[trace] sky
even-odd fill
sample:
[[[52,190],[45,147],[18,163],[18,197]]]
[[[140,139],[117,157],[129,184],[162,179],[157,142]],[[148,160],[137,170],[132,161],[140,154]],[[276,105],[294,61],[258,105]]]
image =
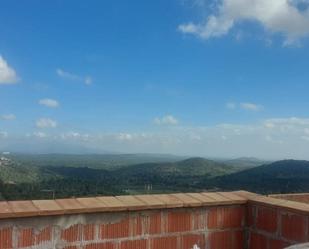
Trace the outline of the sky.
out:
[[[212,157],[234,157],[251,156],[267,159],[309,159],[309,72],[308,68],[309,50],[309,0],[212,0],[102,1],[60,0],[48,1],[30,0],[26,1],[2,0],[0,13],[0,151],[39,153],[160,153]]]

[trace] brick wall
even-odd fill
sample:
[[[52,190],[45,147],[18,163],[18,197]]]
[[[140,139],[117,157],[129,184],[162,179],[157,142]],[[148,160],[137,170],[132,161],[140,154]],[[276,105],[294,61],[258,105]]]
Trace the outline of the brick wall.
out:
[[[206,193],[133,196],[83,198],[55,200],[0,202],[0,249],[197,249],[282,249],[288,246],[309,241],[309,205],[282,199],[266,197],[242,191],[230,193]]]
[[[273,200],[271,197],[266,200],[258,201],[249,201],[247,205],[247,229],[248,249],[282,249],[292,245],[307,242],[309,241],[309,222],[308,224],[309,208],[304,205],[288,201]]]
[[[167,209],[146,211],[113,213],[103,214],[89,214],[32,218],[28,218],[10,219],[2,222],[0,232],[0,249],[23,248],[39,248],[50,249],[54,248],[77,249],[192,249],[196,244],[199,248],[220,249],[240,249],[244,248],[245,205],[230,205],[221,207]]]

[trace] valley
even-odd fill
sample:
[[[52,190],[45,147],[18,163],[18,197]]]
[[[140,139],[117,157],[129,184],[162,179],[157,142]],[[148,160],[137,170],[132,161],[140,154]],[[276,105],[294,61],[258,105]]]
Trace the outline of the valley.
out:
[[[41,199],[104,195],[116,195],[150,193],[190,192],[203,191],[236,190],[241,189],[265,194],[293,192],[305,192],[309,190],[309,162],[305,161],[288,160],[269,163],[250,158],[235,159],[226,161],[220,160],[211,160],[203,158],[182,158],[177,156],[144,154],[108,155],[61,155],[57,154],[43,155],[22,155],[14,154],[2,158],[0,168],[0,196],[2,200],[26,199]]]

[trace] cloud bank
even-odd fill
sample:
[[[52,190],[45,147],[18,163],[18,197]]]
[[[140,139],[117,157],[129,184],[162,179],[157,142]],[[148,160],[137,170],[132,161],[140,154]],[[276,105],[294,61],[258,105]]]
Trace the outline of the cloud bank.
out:
[[[301,159],[309,159],[308,151],[309,141],[309,118],[289,117],[291,118],[272,118],[263,120],[256,123],[248,124],[231,124],[231,123],[203,126],[160,126],[160,130],[150,131],[124,131],[110,133],[106,132],[87,133],[80,131],[60,131],[55,120],[43,119],[38,122],[38,128],[57,128],[36,131],[26,135],[17,137],[16,134],[11,136],[4,132],[0,133],[0,150],[7,151],[17,146],[28,149],[30,147],[33,152],[42,152],[47,153],[51,151],[60,153],[67,150],[73,153],[95,153],[109,151],[128,153],[168,153],[193,156],[218,157],[223,157],[230,158],[234,157],[251,156],[268,159],[284,159],[288,158]],[[85,150],[75,150],[77,145]],[[44,145],[47,149],[43,152]]]
[[[195,35],[203,39],[209,39],[215,37],[221,37],[228,34],[238,24],[242,22],[255,22],[259,24],[268,32],[275,34],[280,34],[284,36],[284,45],[291,45],[297,43],[300,39],[309,35],[309,16],[308,1],[300,0],[220,0],[218,1],[214,1],[215,7],[205,20],[203,20],[199,23],[195,23],[191,22],[179,25],[178,29],[183,33]]]

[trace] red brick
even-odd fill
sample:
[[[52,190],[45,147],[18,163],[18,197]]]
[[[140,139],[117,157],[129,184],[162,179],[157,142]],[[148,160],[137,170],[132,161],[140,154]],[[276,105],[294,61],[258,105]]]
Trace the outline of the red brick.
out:
[[[306,219],[308,219],[304,216],[297,215],[291,214],[282,214],[281,217],[282,230],[281,232],[282,236],[286,238],[287,239],[299,242],[305,242],[307,238],[306,237]]]
[[[277,229],[278,219],[277,210],[269,208],[263,207],[258,207],[257,218],[257,229],[267,231],[265,232],[274,233],[278,230]]]
[[[267,247],[267,238],[262,235],[255,233],[251,233],[250,236],[249,245],[249,249],[266,249]]]
[[[149,234],[157,234],[161,233],[161,228],[162,224],[161,213],[158,213],[150,215],[149,220]]]
[[[255,218],[255,213],[256,207],[253,206],[249,204],[247,209],[246,216],[246,220],[247,224],[249,227],[253,227],[255,224],[256,219]]]
[[[168,215],[168,226],[167,228],[168,232],[177,232],[190,231],[192,226],[191,225],[192,223],[191,214],[187,212],[169,212]]]
[[[0,249],[11,249],[12,247],[12,228],[4,228],[0,230]]]
[[[95,238],[95,225],[93,224],[86,224],[88,225],[84,225],[83,228],[83,239],[87,241],[92,240],[96,239]]]
[[[207,228],[206,219],[206,211],[202,210],[200,210],[196,211],[193,215],[194,221],[194,225],[193,229],[196,230],[204,229]]]
[[[78,247],[76,246],[68,246],[64,247],[64,249],[78,249]]]
[[[77,224],[61,231],[61,239],[70,242],[81,241],[81,225]]]
[[[112,242],[109,242],[105,243],[97,243],[89,244],[85,246],[84,245],[84,249],[116,249],[116,244],[113,244]]]
[[[52,237],[52,228],[50,227],[46,227],[37,234],[35,236],[35,244],[40,244],[47,241],[51,241]]]
[[[129,237],[130,223],[130,222],[129,218],[126,218],[121,221],[117,223],[113,223],[101,225],[100,230],[100,238],[103,239],[109,239],[116,238]]]
[[[155,238],[151,240],[151,244],[150,248],[153,249],[180,249],[177,246],[177,237],[162,237],[160,238]]]
[[[35,239],[34,232],[32,228],[28,228],[24,229],[21,229],[18,236],[18,247],[29,247],[33,245],[34,245]]]
[[[134,236],[133,237],[141,235],[144,233],[148,233],[146,232],[148,231],[143,231],[143,225],[148,223],[145,221],[147,217],[142,217],[144,216],[138,215],[140,216],[130,217],[130,224],[129,235],[130,237]],[[144,230],[146,230],[146,228],[144,228]]]
[[[282,249],[288,247],[290,244],[281,240],[270,240],[269,243],[269,248],[272,249]]]
[[[242,231],[232,232],[234,231],[225,231],[221,232],[214,232],[210,234],[208,240],[209,240],[210,248],[213,249],[243,249],[244,242],[244,238],[243,233]],[[261,249],[263,248],[258,248]]]
[[[184,249],[189,249],[193,248],[194,245],[198,245],[200,249],[201,248],[205,248],[206,244],[205,241],[205,237],[202,233],[201,235],[186,235],[182,236],[181,241],[181,248]]]
[[[130,236],[136,236],[148,234],[154,235],[152,234],[160,234],[162,231],[161,226],[162,228],[162,224],[161,213],[159,212],[155,213],[152,213],[148,215],[142,215],[135,217],[131,217],[130,220]]]
[[[212,208],[208,213],[207,225],[209,229],[235,228],[240,227],[242,226],[242,222],[244,218],[245,214],[244,209],[243,207],[219,207],[217,208]]]
[[[147,240],[133,240],[129,241],[125,241],[121,242],[120,247],[120,249],[146,249],[147,247]]]

